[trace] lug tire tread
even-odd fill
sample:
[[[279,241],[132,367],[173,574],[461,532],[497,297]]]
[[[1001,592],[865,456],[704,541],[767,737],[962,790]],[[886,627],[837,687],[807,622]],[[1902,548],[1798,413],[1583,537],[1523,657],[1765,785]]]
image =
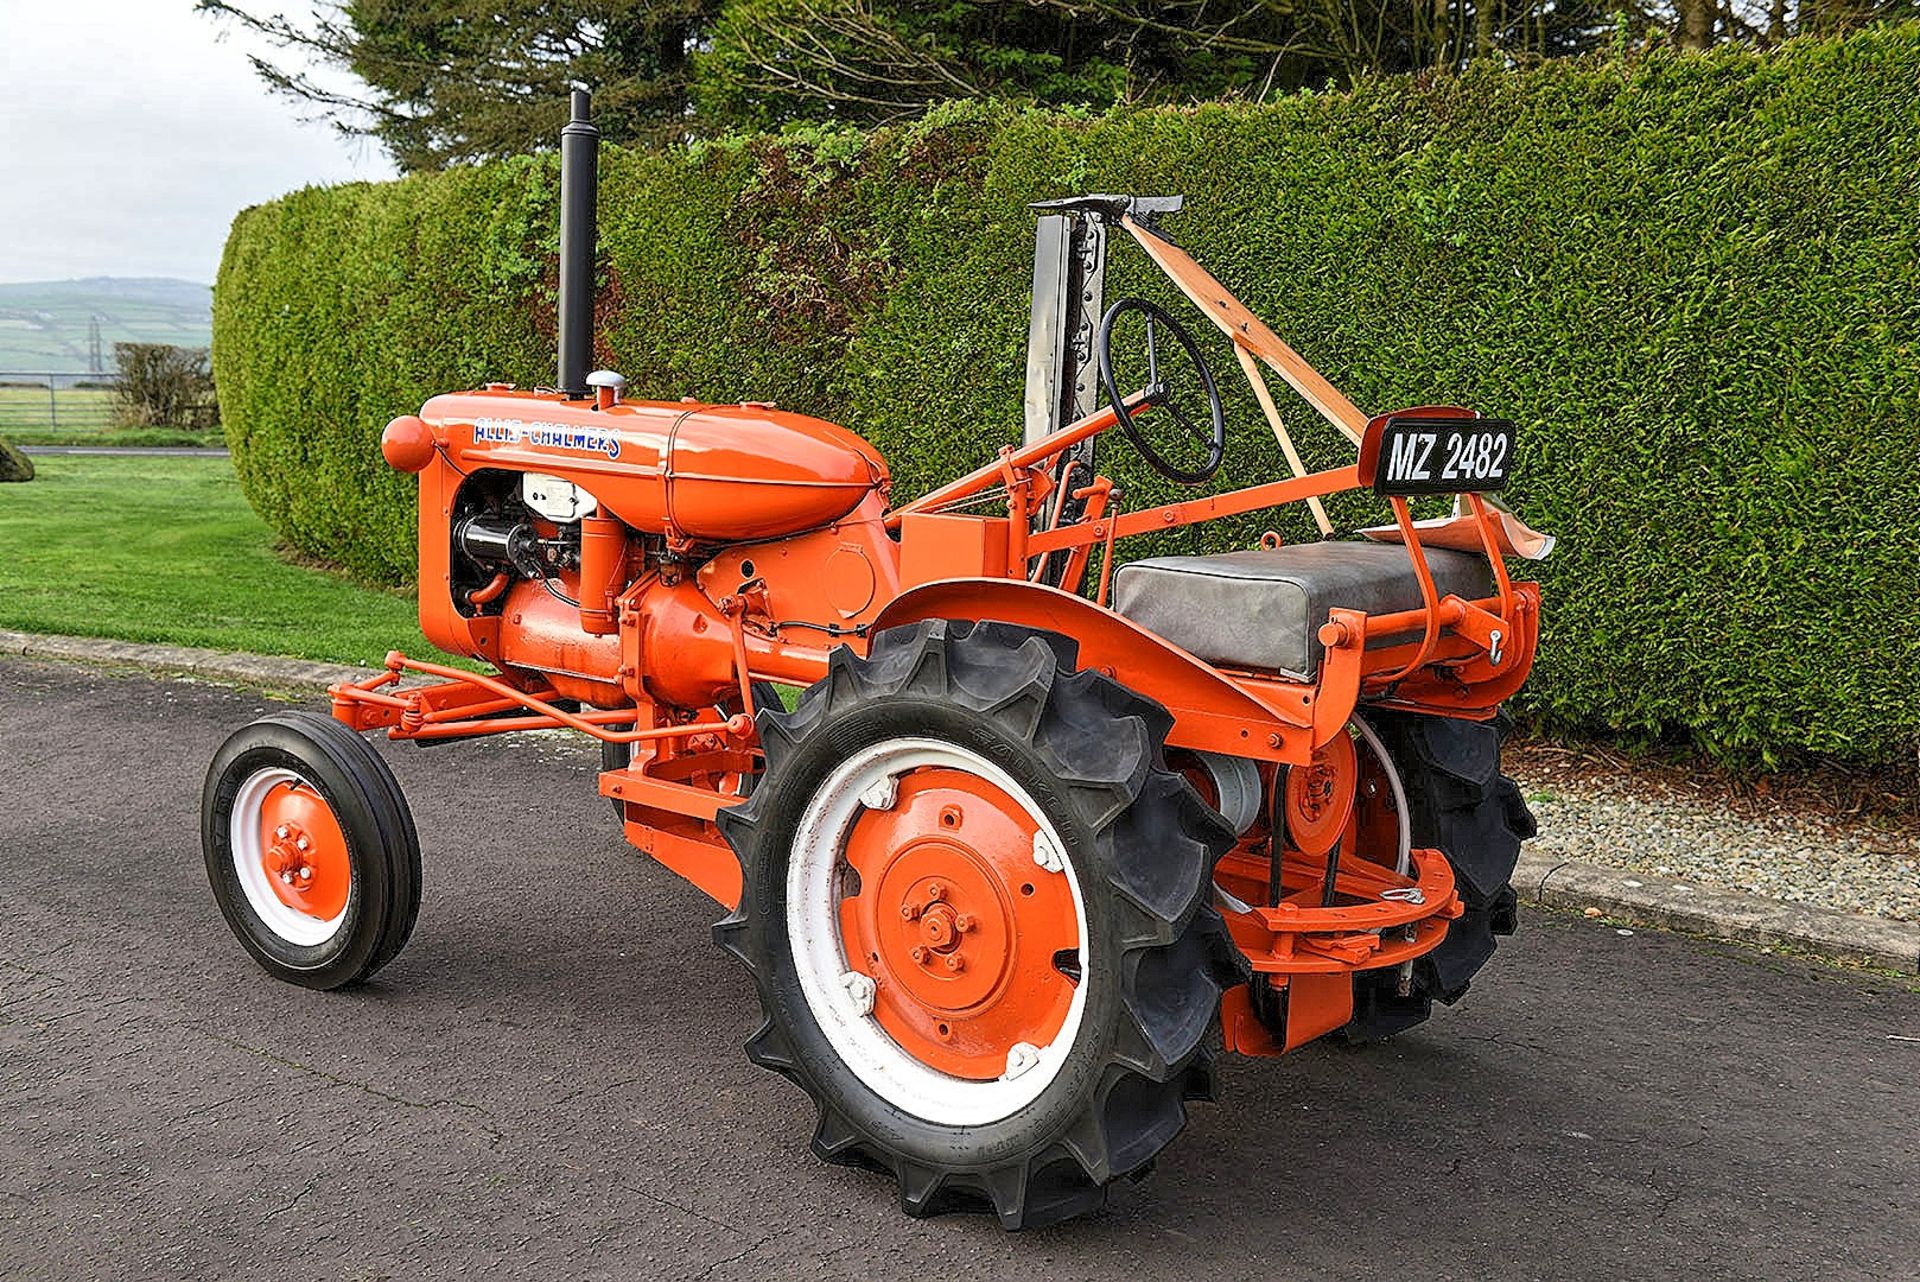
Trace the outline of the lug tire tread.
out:
[[[897,1181],[902,1209],[914,1217],[967,1209],[990,1209],[1009,1230],[1053,1223],[1101,1208],[1112,1181],[1143,1173],[1184,1123],[1187,1100],[1212,1097],[1211,1055],[1221,991],[1244,978],[1244,962],[1211,903],[1212,866],[1232,840],[1224,822],[1162,758],[1162,745],[1172,720],[1162,707],[1093,671],[1072,671],[1078,648],[1067,638],[996,623],[934,620],[877,634],[864,661],[843,648],[832,653],[828,675],[805,692],[792,713],[763,708],[757,721],[768,762],[762,785],[745,804],[721,812],[720,826],[742,861],[746,888],[739,908],[715,927],[716,943],[747,966],[762,1001],[764,1020],[745,1045],[752,1062],[784,1075],[811,1098],[818,1114],[811,1149],[823,1161],[889,1174]],[[774,1015],[779,944],[753,900],[762,858],[785,861],[780,835],[768,817],[783,764],[816,743],[837,757],[860,746],[848,712],[906,697],[938,700],[972,712],[996,733],[1031,749],[1049,768],[1059,796],[1095,837],[1085,853],[1106,886],[1083,884],[1087,896],[1104,889],[1117,929],[1121,1003],[1101,1070],[1071,1120],[1009,1160],[974,1161],[956,1144],[949,1160],[933,1162],[861,1123],[833,1101]]]

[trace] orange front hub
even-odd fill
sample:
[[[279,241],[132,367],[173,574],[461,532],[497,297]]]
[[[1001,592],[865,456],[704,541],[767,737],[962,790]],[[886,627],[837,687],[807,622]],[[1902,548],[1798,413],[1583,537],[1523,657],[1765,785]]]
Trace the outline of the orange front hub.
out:
[[[840,904],[842,935],[850,967],[875,979],[874,1018],[903,1049],[927,1066],[964,1078],[990,1081],[1008,1072],[1009,1053],[1022,1044],[1044,1048],[1059,1034],[1071,1006],[1082,944],[1079,915],[1067,873],[1044,868],[1035,858],[1038,823],[1016,799],[984,778],[953,768],[929,767],[900,777],[892,807],[863,812],[849,833],[845,858],[858,876],[858,890]]]
[[[338,916],[347,904],[351,883],[351,866],[345,836],[328,803],[304,781],[276,785],[263,801],[261,811],[261,862],[275,896],[287,907],[325,922]]]

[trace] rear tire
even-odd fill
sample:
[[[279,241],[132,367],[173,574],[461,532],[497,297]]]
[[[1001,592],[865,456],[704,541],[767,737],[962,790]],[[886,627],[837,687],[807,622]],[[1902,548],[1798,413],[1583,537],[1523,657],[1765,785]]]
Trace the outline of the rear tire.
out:
[[[400,787],[383,759],[358,735],[330,717],[290,710],[260,719],[233,734],[214,757],[203,791],[202,823],[203,855],[214,896],[234,934],[260,965],[278,979],[313,989],[335,989],[364,980],[395,957],[409,938],[417,917],[422,879],[417,835]]]
[[[1466,994],[1471,980],[1493,956],[1497,937],[1513,934],[1518,924],[1517,900],[1510,881],[1523,841],[1535,835],[1536,824],[1514,781],[1499,771],[1500,750],[1509,728],[1503,718],[1485,722],[1368,709],[1365,716],[1380,736],[1401,775],[1407,795],[1413,846],[1439,849],[1447,856],[1467,911],[1452,923],[1442,944],[1414,963],[1409,994],[1399,995],[1399,969],[1365,972],[1356,978],[1354,1017],[1345,1030],[1350,1041],[1380,1041],[1420,1024],[1430,1016],[1434,999],[1450,1005]]]
[[[1010,1230],[1051,1223],[1101,1207],[1111,1181],[1142,1173],[1185,1122],[1185,1101],[1210,1093],[1209,1049],[1223,990],[1244,979],[1243,963],[1211,902],[1211,869],[1232,838],[1223,821],[1161,756],[1171,719],[1161,707],[1093,671],[1073,672],[1073,642],[1000,624],[934,620],[877,634],[866,660],[840,648],[791,714],[769,705],[757,717],[768,765],[747,804],[720,812],[720,825],[744,865],[743,902],[715,931],[716,940],[751,971],[766,1018],[747,1044],[750,1059],[791,1079],[816,1105],[813,1151],[823,1160],[892,1174],[908,1215],[990,1208]],[[969,997],[935,966],[946,928],[927,927],[937,909],[974,915],[960,979],[999,974],[999,987]],[[1031,1037],[973,1037],[986,1028],[1018,1027],[1036,1009],[1051,1012]],[[1031,915],[1052,894],[1055,917]],[[1054,1004],[1013,993],[1055,992]]]

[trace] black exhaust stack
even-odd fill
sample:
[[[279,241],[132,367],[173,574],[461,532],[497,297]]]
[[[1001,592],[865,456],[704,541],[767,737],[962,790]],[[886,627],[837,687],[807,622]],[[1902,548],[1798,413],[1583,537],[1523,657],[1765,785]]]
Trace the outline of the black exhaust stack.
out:
[[[574,88],[571,93],[571,119],[561,133],[561,211],[558,316],[558,389],[570,398],[585,398],[589,392],[586,380],[593,360],[594,276],[596,250],[597,154],[600,132],[591,122],[591,96],[585,88]]]

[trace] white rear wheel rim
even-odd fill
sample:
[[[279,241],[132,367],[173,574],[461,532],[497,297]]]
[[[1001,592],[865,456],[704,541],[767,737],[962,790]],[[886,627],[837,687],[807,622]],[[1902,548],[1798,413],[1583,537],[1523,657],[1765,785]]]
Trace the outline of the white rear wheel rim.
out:
[[[944,767],[981,776],[1017,802],[1058,852],[1069,848],[1037,802],[1004,771],[976,753],[936,739],[902,737],[870,745],[839,764],[818,786],[795,828],[786,881],[786,920],[789,947],[800,988],[809,1010],[836,1055],[861,1082],[895,1107],[925,1121],[950,1126],[981,1125],[1005,1119],[1032,1104],[1060,1074],[1084,1021],[1085,995],[1091,979],[1085,902],[1071,857],[1063,865],[1079,926],[1079,974],[1065,1021],[1049,1045],[1032,1048],[1038,1056],[1013,1077],[984,1081],[950,1075],[923,1064],[894,1041],[871,1014],[849,998],[846,980],[850,970],[839,922],[843,864],[842,855],[850,831],[862,808],[861,795],[921,766]]]

